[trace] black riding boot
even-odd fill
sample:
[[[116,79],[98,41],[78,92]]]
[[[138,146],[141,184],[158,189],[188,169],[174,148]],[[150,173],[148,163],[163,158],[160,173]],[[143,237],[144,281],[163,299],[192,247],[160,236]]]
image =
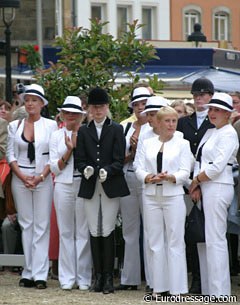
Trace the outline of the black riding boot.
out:
[[[201,282],[200,271],[199,258],[196,244],[193,244],[191,247],[191,254],[192,272],[192,282],[189,292],[193,294],[201,294]]]
[[[106,294],[112,293],[114,292],[113,279],[114,263],[115,253],[115,245],[114,230],[109,236],[105,237],[103,237],[103,250],[104,248],[103,254],[104,252],[103,261],[103,270],[104,276],[103,293]]]
[[[94,271],[95,277],[94,282],[90,290],[91,291],[98,292],[102,292],[103,290],[103,262],[102,255],[103,251],[102,244],[102,237],[96,237],[90,236],[91,249],[93,262]]]

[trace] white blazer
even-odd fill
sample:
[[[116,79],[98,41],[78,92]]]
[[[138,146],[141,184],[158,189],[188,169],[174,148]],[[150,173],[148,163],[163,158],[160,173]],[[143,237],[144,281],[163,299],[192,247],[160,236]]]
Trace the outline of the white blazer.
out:
[[[210,136],[207,140],[204,145],[202,151],[202,156],[200,168],[200,172],[205,171],[206,175],[214,182],[232,184],[234,184],[233,180],[232,165],[236,163],[236,155],[238,151],[239,143],[237,133],[230,123],[218,129],[214,128]]]
[[[41,117],[38,121],[34,122],[34,133],[35,155],[36,173],[42,173],[46,165],[49,164],[49,142],[51,134],[57,129],[57,125],[56,121]],[[18,127],[19,120],[15,120],[9,124],[8,136],[7,155],[6,153],[7,160],[9,164],[14,161],[18,161],[18,154],[19,156],[18,147],[18,142],[16,140],[18,136],[20,138],[23,132],[25,118]]]
[[[63,127],[52,134],[50,141],[50,168],[52,172],[55,176],[55,182],[58,182],[65,183],[69,184],[73,182],[73,174],[74,166],[73,153],[67,162],[68,163],[63,170],[60,170],[58,164],[58,160],[61,159],[65,152],[66,152],[67,148],[65,144],[65,137],[64,133],[65,131],[70,138],[71,138],[72,131],[68,131],[65,127]]]
[[[163,196],[172,196],[177,195],[184,194],[183,186],[188,180],[190,173],[191,167],[194,159],[190,149],[190,145],[188,141],[174,134],[173,138],[169,141],[164,143],[162,171],[166,171],[170,174],[174,175],[176,179],[176,183],[172,183],[167,181],[160,182],[163,184]],[[157,174],[157,155],[162,145],[162,142],[160,142],[158,137],[153,137],[155,138],[145,139],[138,152],[138,164],[133,166],[135,167],[137,177],[143,184],[144,191],[146,195],[155,195],[157,186],[154,184],[144,184],[145,177],[149,174]]]

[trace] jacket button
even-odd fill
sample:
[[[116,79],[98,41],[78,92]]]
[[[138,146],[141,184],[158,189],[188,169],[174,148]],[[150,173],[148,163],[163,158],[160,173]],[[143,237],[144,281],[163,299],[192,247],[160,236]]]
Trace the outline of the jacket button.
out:
[[[97,157],[96,161],[100,161],[99,157],[98,159]]]

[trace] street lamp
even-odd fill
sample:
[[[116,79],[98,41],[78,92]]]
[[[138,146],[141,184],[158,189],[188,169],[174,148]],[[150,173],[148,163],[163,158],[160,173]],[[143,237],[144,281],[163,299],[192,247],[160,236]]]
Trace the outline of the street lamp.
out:
[[[6,76],[5,87],[5,99],[10,103],[12,103],[12,90],[11,69],[11,32],[10,28],[15,18],[15,8],[19,8],[20,6],[20,0],[0,0],[0,6],[2,14],[3,22],[5,26],[5,40],[6,38],[5,55],[6,60],[5,65],[5,72]]]

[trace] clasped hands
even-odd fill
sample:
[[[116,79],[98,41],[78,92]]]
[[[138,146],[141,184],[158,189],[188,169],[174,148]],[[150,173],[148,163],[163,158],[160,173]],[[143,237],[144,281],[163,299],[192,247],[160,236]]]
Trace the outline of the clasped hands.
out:
[[[39,179],[39,176],[24,176],[23,181],[24,184],[26,188],[32,189],[36,187],[39,183],[40,181],[41,183],[41,179]]]
[[[159,183],[163,181],[175,182],[175,177],[172,175],[168,174],[168,172],[166,171],[164,172],[162,172],[155,175],[156,174],[148,174],[145,178],[145,183],[150,183],[154,184]]]
[[[94,173],[94,168],[91,166],[87,166],[84,170],[84,177],[88,180]],[[107,178],[107,171],[104,169],[102,167],[99,171],[99,180],[102,184]]]

